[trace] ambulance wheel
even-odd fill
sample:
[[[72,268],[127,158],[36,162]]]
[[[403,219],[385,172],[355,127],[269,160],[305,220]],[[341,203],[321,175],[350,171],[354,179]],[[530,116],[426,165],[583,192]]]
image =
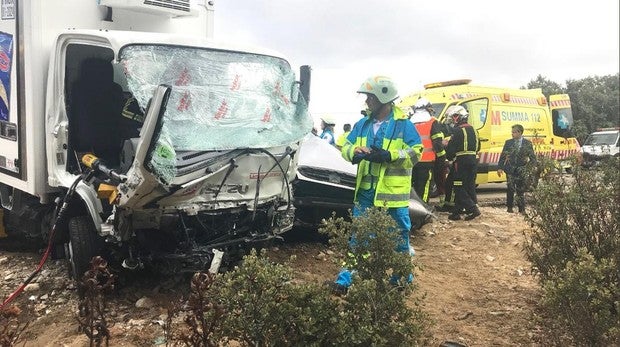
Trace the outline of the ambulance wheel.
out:
[[[101,248],[102,240],[98,235],[90,217],[85,215],[73,217],[69,221],[69,234],[68,253],[70,265],[71,275],[75,280],[80,280],[89,268],[91,259],[98,254]]]

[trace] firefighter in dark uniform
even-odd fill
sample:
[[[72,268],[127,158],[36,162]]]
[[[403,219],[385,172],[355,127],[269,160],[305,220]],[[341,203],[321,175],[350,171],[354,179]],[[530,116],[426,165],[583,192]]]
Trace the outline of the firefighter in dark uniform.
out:
[[[134,96],[128,96],[125,100],[121,115],[120,125],[119,129],[122,139],[126,139],[135,138],[139,137],[139,133],[144,121],[144,110],[140,106]]]
[[[454,209],[448,218],[451,220],[461,220],[460,214],[463,210],[466,215],[465,220],[471,220],[477,217],[481,214],[477,204],[477,200],[475,183],[477,172],[477,154],[480,149],[480,143],[477,131],[468,123],[468,112],[463,106],[450,106],[446,111],[446,122],[453,127],[454,130],[446,148],[446,158],[453,162],[450,169],[453,180],[455,200]]]

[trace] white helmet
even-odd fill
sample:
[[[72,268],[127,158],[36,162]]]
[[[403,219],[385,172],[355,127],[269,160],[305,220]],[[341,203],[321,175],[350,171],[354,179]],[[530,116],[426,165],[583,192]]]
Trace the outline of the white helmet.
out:
[[[398,93],[397,88],[394,83],[389,77],[383,76],[372,76],[365,80],[360,87],[357,92],[365,94],[371,94],[376,96],[380,103],[385,104],[389,103],[393,101],[398,98]]]
[[[336,121],[334,117],[330,115],[325,115],[320,118],[324,123],[328,125],[332,125],[332,126],[336,124]]]
[[[417,101],[413,107],[413,110],[426,109],[430,108],[432,107],[432,103],[427,99],[423,97],[420,97]]]
[[[445,122],[448,124],[456,124],[467,123],[469,115],[467,111],[463,106],[458,105],[454,105],[447,108],[445,113],[446,117]]]

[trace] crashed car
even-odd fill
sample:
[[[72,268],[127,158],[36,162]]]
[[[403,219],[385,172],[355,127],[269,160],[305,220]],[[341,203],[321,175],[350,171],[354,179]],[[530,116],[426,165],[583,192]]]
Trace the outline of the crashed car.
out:
[[[353,208],[353,204],[356,181],[356,173],[357,167],[343,159],[338,149],[316,136],[310,135],[303,140],[298,153],[298,169],[296,178],[293,182],[294,202],[296,209],[296,225],[316,228],[324,218],[329,218],[334,211],[337,216],[345,217],[349,215],[348,210]],[[422,201],[412,188],[410,195],[409,209],[412,225],[412,231],[418,229],[433,218],[432,207]]]

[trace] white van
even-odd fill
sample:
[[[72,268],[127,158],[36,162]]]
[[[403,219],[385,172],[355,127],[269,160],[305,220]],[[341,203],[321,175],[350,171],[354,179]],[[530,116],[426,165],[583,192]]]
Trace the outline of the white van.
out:
[[[620,128],[604,128],[589,134],[581,148],[582,150],[582,165],[587,167],[592,166],[599,162],[602,159],[610,157],[620,157]]]

